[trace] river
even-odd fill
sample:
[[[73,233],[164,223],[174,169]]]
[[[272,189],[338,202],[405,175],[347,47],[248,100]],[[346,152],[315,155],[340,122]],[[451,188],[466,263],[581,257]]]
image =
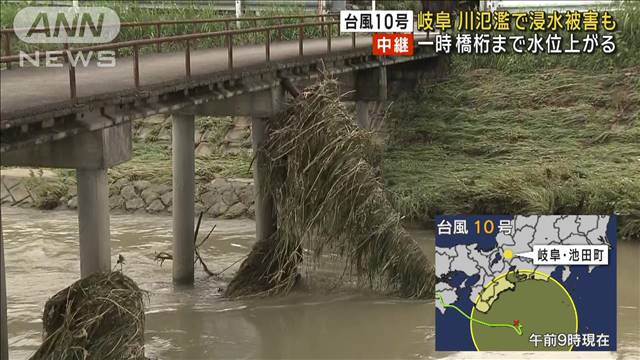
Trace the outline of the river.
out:
[[[122,271],[151,293],[146,316],[146,353],[152,358],[171,359],[304,358],[308,359],[341,358],[448,358],[457,359],[468,358],[505,359],[518,358],[573,359],[576,353],[447,353],[435,351],[434,301],[411,301],[385,297],[362,291],[345,290],[299,293],[284,297],[237,301],[229,301],[219,295],[226,281],[209,278],[198,266],[195,286],[191,289],[174,289],[171,280],[171,265],[169,261],[161,266],[153,260],[154,252],[171,251],[171,217],[137,215],[111,215],[112,255],[122,254],[126,261]],[[7,277],[10,359],[27,359],[37,348],[41,340],[42,310],[46,299],[78,278],[79,271],[79,251],[77,241],[77,215],[72,211],[42,211],[3,207],[2,212]],[[581,353],[579,358],[639,358],[640,243],[620,243],[618,254],[618,353]],[[248,252],[254,240],[254,223],[250,220],[204,220],[201,233],[217,225],[212,237],[200,251],[212,271],[217,272],[230,266],[229,275],[238,265],[231,265]],[[433,261],[433,232],[413,229],[412,234]]]

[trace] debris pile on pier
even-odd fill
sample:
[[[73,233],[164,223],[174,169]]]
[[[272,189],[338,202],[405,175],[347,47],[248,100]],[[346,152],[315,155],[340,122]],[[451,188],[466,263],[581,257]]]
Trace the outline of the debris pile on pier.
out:
[[[277,216],[277,228],[272,237],[257,242],[226,290],[226,295],[231,297],[285,293],[293,287],[299,277],[299,267],[305,259],[304,252],[311,253],[310,261],[317,262],[323,253],[337,253],[345,260],[347,272],[373,287],[405,297],[423,298],[433,296],[434,277],[432,266],[418,246],[402,228],[400,216],[388,199],[375,166],[380,155],[380,148],[373,140],[374,134],[355,125],[352,115],[347,111],[341,101],[337,81],[327,79],[307,89],[291,103],[286,112],[269,123],[268,137],[262,151],[267,160],[265,166],[267,179],[259,191],[265,192],[273,198]]]
[[[93,274],[72,284],[59,292],[46,302],[43,317],[44,340],[37,352],[33,355],[32,359],[98,359],[103,360],[144,359],[144,302],[145,292],[141,290],[133,280],[119,272],[106,272]]]

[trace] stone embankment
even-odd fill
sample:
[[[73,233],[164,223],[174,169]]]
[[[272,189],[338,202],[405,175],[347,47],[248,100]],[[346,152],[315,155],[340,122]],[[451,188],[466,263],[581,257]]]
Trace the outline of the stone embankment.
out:
[[[51,171],[38,172],[27,169],[2,169],[0,199],[2,205],[51,209],[77,209],[76,187],[72,184],[67,185],[59,179],[57,175]],[[253,217],[254,213],[254,188],[252,179],[227,179],[219,178],[205,184],[197,184],[195,209],[196,213],[204,212],[208,217],[230,218]],[[172,189],[170,184],[156,184],[146,180],[131,181],[122,177],[109,184],[109,208],[115,212],[156,213],[172,213]]]
[[[3,206],[16,206],[46,209],[77,209],[78,204],[74,176],[68,172],[53,170],[14,168],[1,169],[0,200]],[[110,172],[109,187],[109,207],[114,212],[147,213],[172,213],[172,191],[169,166],[167,174],[160,179],[148,178],[142,179],[133,172],[125,171]],[[231,218],[254,217],[254,190],[252,178],[227,177],[216,174],[206,179],[199,177],[196,184],[195,205],[196,213],[204,212],[207,217]],[[245,118],[199,118],[195,135],[196,141],[196,158],[203,159],[218,156],[236,156],[244,153],[249,160],[251,155],[250,134],[250,122]],[[167,152],[166,157],[170,159],[171,129],[169,120],[163,114],[136,121],[134,129],[134,148],[143,149],[162,149]],[[152,161],[140,163],[142,167],[152,168],[160,165]]]

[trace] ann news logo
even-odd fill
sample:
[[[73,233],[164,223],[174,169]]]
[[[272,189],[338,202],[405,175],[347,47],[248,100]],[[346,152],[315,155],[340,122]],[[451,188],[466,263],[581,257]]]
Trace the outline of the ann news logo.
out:
[[[120,30],[120,19],[115,11],[106,7],[71,7],[41,6],[43,7],[26,7],[18,11],[13,21],[14,31],[19,40],[29,44],[57,44],[61,45],[78,44],[93,44],[108,43],[115,39]],[[37,50],[32,53],[20,51],[18,60],[22,68],[27,62],[33,66],[58,67],[63,67],[66,60],[74,67],[79,65],[86,66],[93,62],[99,67],[115,67],[115,51],[92,51],[72,51],[62,50],[45,51]]]

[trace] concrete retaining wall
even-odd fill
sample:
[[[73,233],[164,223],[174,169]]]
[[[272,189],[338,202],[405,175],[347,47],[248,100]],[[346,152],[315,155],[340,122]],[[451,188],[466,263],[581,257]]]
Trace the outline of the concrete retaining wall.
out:
[[[16,206],[46,209],[77,209],[77,201],[75,179],[59,176],[57,171],[38,169],[9,168],[1,170],[0,201],[4,206]],[[209,217],[233,218],[254,217],[253,181],[249,179],[223,178],[216,177],[212,182],[196,184],[196,214],[203,212]],[[170,180],[161,183],[145,180],[133,180],[123,177],[110,179],[109,200],[110,209],[115,212],[172,213],[172,188]],[[229,117],[225,118],[198,118],[195,132],[196,148],[196,157],[204,157],[216,154],[228,154],[251,153],[250,130],[250,120],[244,117]],[[166,115],[156,115],[135,122],[133,130],[134,140],[140,144],[151,143],[171,145],[171,124]]]
[[[11,206],[32,207],[48,209],[77,209],[76,187],[74,182],[60,178],[54,172],[23,169],[3,169],[0,181],[0,201],[3,206]],[[196,213],[204,212],[207,217],[231,218],[254,217],[254,188],[252,179],[228,179],[216,178],[212,182],[196,184],[196,202],[195,209]],[[131,181],[125,178],[111,179],[109,193],[109,201],[110,209],[115,212],[146,213],[172,213],[172,190],[170,184],[159,184],[144,180]]]

